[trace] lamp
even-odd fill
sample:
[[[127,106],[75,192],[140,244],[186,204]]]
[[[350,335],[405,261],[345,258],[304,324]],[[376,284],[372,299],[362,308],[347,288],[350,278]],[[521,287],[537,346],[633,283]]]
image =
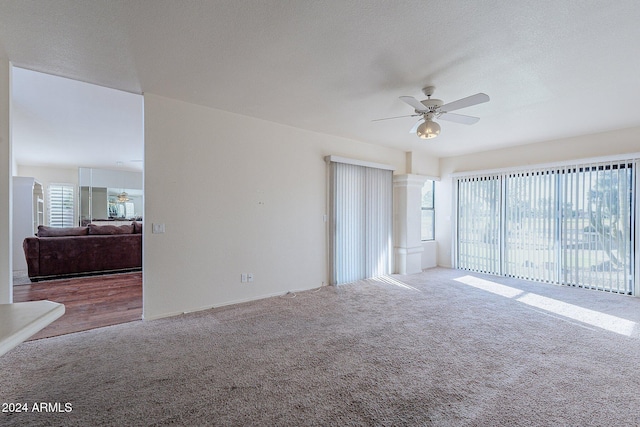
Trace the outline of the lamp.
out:
[[[422,139],[429,139],[434,138],[438,136],[440,132],[440,125],[432,120],[431,118],[427,117],[424,122],[419,125],[416,131],[417,136]]]

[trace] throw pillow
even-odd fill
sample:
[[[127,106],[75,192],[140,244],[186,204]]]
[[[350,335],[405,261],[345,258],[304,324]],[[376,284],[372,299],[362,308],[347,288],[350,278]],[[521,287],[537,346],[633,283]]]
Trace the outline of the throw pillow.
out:
[[[75,236],[80,236],[88,234],[88,227],[54,227],[39,225],[37,235],[39,237],[52,237]]]
[[[104,235],[127,234],[133,234],[133,225],[123,225],[119,226],[111,225],[103,225],[89,224],[89,235]]]

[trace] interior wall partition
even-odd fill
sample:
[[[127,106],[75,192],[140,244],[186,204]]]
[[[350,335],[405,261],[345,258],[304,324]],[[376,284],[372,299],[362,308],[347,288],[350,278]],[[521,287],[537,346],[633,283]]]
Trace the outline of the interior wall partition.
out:
[[[636,162],[631,160],[514,171],[456,178],[457,200],[457,223],[455,245],[455,264],[457,268],[526,279],[609,291],[626,294],[634,294]]]

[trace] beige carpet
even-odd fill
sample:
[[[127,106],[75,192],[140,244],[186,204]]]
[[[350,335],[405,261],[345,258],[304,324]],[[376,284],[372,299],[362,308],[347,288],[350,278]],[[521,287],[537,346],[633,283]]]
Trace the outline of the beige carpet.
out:
[[[623,426],[640,424],[640,374],[637,361],[640,350],[640,299],[607,293],[483,276],[486,281],[472,281],[466,272],[437,268],[414,276],[397,276],[288,295],[173,318],[122,325],[24,343],[0,358],[0,402],[27,402],[29,413],[0,413],[0,426],[74,425],[187,425],[256,426],[287,425],[528,426]],[[32,412],[33,404],[48,403],[56,412]]]

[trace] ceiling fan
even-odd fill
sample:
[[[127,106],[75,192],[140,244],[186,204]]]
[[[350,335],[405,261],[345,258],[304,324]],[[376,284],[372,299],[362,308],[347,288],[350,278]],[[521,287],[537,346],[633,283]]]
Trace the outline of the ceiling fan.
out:
[[[428,139],[437,137],[440,132],[440,125],[434,121],[435,118],[470,125],[479,121],[479,117],[450,113],[456,110],[487,102],[491,99],[485,93],[480,93],[445,104],[440,99],[430,99],[435,89],[434,85],[422,88],[423,93],[427,96],[427,99],[420,101],[411,96],[401,96],[400,99],[415,109],[415,114],[399,117],[409,117],[422,116],[418,122],[412,127],[409,133],[416,133],[417,136],[423,139]],[[398,117],[393,117],[388,119],[400,118]]]

